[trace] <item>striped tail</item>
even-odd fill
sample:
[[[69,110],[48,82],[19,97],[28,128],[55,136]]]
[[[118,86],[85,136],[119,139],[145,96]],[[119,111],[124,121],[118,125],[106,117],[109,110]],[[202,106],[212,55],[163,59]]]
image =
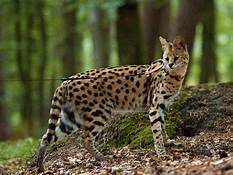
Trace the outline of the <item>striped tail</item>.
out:
[[[37,167],[40,169],[38,169],[40,172],[44,170],[43,165],[43,161],[46,151],[46,149],[50,142],[54,140],[55,136],[55,131],[61,110],[62,104],[64,104],[64,94],[63,87],[61,86],[56,89],[56,90],[53,97],[51,106],[49,119],[48,124],[48,128],[46,132],[43,136],[41,141],[38,155],[37,162]]]

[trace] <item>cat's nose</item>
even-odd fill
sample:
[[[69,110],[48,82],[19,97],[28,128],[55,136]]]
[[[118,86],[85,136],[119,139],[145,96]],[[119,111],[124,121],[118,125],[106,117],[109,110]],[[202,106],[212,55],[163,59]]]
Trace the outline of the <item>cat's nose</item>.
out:
[[[169,65],[170,68],[173,68],[171,67],[175,64],[171,63]]]

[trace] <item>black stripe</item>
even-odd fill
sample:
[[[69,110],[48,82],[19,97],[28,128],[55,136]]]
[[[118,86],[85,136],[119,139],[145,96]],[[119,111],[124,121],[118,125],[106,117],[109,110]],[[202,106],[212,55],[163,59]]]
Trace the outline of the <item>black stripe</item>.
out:
[[[166,95],[165,94],[164,99],[167,99],[171,97],[173,95]]]
[[[65,133],[70,134],[72,132],[68,129],[71,129],[71,127],[67,129],[67,126],[62,122],[61,121],[59,128],[60,126],[61,131]]]
[[[152,125],[157,124],[155,123],[159,122],[163,124],[164,124],[164,121],[163,121],[161,116],[155,119],[155,120],[151,122]]]
[[[160,104],[159,106],[163,111],[165,109],[165,105],[164,104]]]
[[[49,123],[48,128],[52,130],[55,130],[56,126],[55,124],[51,123]]]
[[[64,107],[63,112],[66,113],[68,118],[71,123],[76,124],[75,116],[73,111],[71,111],[67,108],[65,108]]]
[[[52,104],[51,107],[52,109],[56,109],[60,111],[61,111],[61,108],[58,106],[54,104]]]
[[[47,133],[47,138],[46,138],[49,144],[51,142],[52,138],[53,135],[51,133]]]
[[[104,123],[103,123],[99,121],[94,121],[93,123],[99,126],[104,126]]]
[[[157,111],[152,111],[154,112],[149,113],[150,116],[156,115]]]
[[[53,120],[58,120],[59,116],[55,114],[50,114],[49,118]]]

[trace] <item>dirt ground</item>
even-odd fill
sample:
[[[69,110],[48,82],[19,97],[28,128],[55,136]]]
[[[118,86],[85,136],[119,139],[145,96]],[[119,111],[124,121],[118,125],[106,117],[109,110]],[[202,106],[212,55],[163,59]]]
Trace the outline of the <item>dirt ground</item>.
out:
[[[201,86],[193,88],[187,88],[188,91],[195,92],[193,96],[189,96],[182,104],[182,108],[178,112],[186,117],[182,123],[177,127],[178,131],[173,144],[166,146],[167,154],[163,157],[158,157],[152,149],[139,148],[130,150],[128,146],[117,148],[112,148],[106,155],[107,159],[103,161],[98,161],[89,154],[77,140],[75,137],[71,137],[60,145],[56,144],[52,147],[47,155],[45,162],[45,171],[39,175],[52,174],[70,174],[80,174],[84,175],[95,174],[111,174],[115,175],[122,174],[131,174],[138,175],[149,174],[192,175],[197,175],[201,174],[210,175],[233,175],[233,83],[228,84],[222,84],[205,87]],[[29,166],[14,174],[37,174],[35,166]],[[192,130],[191,135],[189,130]]]
[[[167,155],[163,157],[159,158],[152,149],[135,149],[131,150],[127,147],[112,149],[111,154],[105,155],[109,157],[104,161],[97,161],[80,145],[75,141],[71,139],[63,146],[59,148],[51,154],[46,157],[45,167],[46,171],[39,174],[43,175],[48,174],[81,174],[85,175],[92,174],[136,174],[140,175],[147,174],[162,174],[181,175],[200,174],[211,175],[224,174],[229,175],[233,174],[233,134],[232,130],[227,132],[201,132],[200,134],[193,137],[178,137],[176,140],[176,145],[174,145],[167,147]],[[37,174],[35,166],[21,171],[17,174]]]

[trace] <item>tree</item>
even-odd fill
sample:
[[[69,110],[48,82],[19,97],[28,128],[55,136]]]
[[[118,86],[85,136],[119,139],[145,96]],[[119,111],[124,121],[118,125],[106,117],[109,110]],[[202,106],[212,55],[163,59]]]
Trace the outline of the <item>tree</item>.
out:
[[[147,61],[149,63],[153,61],[154,61],[155,54],[157,46],[161,51],[159,42],[158,41],[159,36],[163,36],[167,38],[168,38],[169,34],[170,24],[170,1],[162,0],[163,1],[153,0],[144,0],[143,2],[142,15],[142,22],[143,36]]]
[[[4,68],[4,60],[3,51],[4,50],[0,49],[0,140],[4,140],[9,138],[11,134],[11,128],[7,119],[7,117],[4,102],[4,93],[5,89],[4,81],[2,81],[4,78],[5,69]],[[2,41],[3,29],[1,25],[0,28],[0,41]],[[2,15],[0,11],[0,24],[3,25]]]
[[[44,13],[45,4],[44,0],[37,0],[37,14],[39,21],[40,40],[41,50],[39,65],[39,70],[37,78],[39,80],[44,78],[45,76],[45,71],[47,67],[48,58],[47,55],[47,38],[46,21]],[[39,81],[38,88],[38,95],[39,107],[39,111],[40,125],[43,125],[44,123],[47,118],[45,114],[44,95],[44,81]]]
[[[31,71],[32,69],[32,60],[33,46],[34,40],[32,35],[32,31],[34,22],[33,6],[30,0],[25,1],[25,34],[25,42],[25,50],[23,50],[23,38],[22,34],[23,34],[22,28],[21,9],[23,5],[20,0],[16,0],[14,1],[15,13],[15,29],[16,51],[16,55],[17,65],[19,73],[20,78],[22,81],[22,101],[21,114],[23,121],[23,122],[26,126],[25,132],[28,134],[28,133],[32,133],[34,126],[32,111],[32,85],[30,81],[29,81],[32,77]],[[23,56],[23,51],[25,51],[24,54]]]
[[[202,15],[203,9],[203,3],[206,1],[200,0],[180,0],[179,3],[178,14],[175,21],[174,29],[173,33],[173,37],[176,35],[180,35],[184,37],[186,41],[190,55],[190,58],[192,58],[192,53],[194,42],[195,33],[197,24],[199,22]],[[186,78],[188,76],[190,67],[191,67],[192,60],[190,59],[189,65]]]
[[[63,68],[64,76],[69,76],[76,72],[76,51],[75,53],[76,47],[76,36],[77,38],[76,31],[76,23],[77,25],[76,12],[77,8],[76,5],[74,5],[75,0],[64,0],[63,2],[63,6],[64,24],[64,34],[65,32],[64,41],[64,47],[63,64]]]
[[[204,1],[205,8],[204,9],[202,19],[203,30],[202,35],[202,53],[201,64],[200,83],[207,83],[211,81],[211,80],[217,82],[219,81],[216,61],[217,60],[216,55],[216,43],[215,34],[216,36],[215,28],[215,24],[216,20],[215,15],[215,5],[213,0],[207,0],[209,1]]]
[[[91,30],[93,42],[94,50],[95,63],[95,67],[105,67],[109,66],[110,46],[110,22],[107,15],[106,10],[105,10],[99,6],[95,5],[91,13]]]
[[[118,7],[117,11],[118,17],[116,22],[116,26],[117,32],[116,30],[118,48],[119,62],[119,63],[123,65],[128,64],[141,64],[145,63],[145,60],[143,60],[143,52],[142,37],[139,18],[138,9],[138,3],[135,1],[127,0],[124,4],[119,7]]]

